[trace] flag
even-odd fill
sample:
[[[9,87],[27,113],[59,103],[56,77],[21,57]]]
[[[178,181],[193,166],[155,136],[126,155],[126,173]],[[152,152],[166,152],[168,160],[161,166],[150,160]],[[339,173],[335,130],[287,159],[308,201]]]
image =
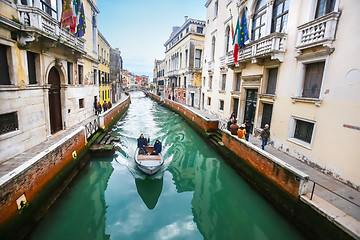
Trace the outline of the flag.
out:
[[[76,0],[72,0],[72,20],[73,18],[71,25],[70,23],[70,28],[71,32],[75,33],[76,31],[77,21],[77,17],[79,13],[78,12],[78,7],[77,2]]]
[[[234,36],[234,32],[233,21],[231,12],[230,11],[231,17],[231,27],[232,39]]]
[[[83,4],[82,2],[81,4],[80,11],[79,22],[77,28],[77,35],[78,37],[82,37],[85,33],[86,24],[85,19]]]
[[[73,14],[71,5],[72,5],[71,0],[64,0],[63,5],[61,19],[61,27],[65,27],[70,26],[73,22],[72,14]]]
[[[245,46],[245,44],[244,44],[248,39],[248,32],[246,22],[245,12],[244,10],[243,14],[240,27],[240,38],[239,45],[241,46]]]
[[[239,38],[240,30],[239,18],[238,17],[237,22],[234,35],[233,38],[234,52],[233,50],[234,62],[237,63],[238,57],[238,48],[240,37]]]

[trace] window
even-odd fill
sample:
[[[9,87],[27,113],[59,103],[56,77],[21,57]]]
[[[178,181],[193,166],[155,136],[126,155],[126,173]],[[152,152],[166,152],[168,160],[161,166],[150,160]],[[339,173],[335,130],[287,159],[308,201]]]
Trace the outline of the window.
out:
[[[9,68],[7,56],[8,48],[7,46],[0,44],[0,85],[10,85],[11,83],[10,81]]]
[[[225,91],[226,83],[226,74],[222,74],[221,89],[221,90]]]
[[[230,48],[230,28],[231,27],[227,26],[225,34],[225,45],[226,43],[225,47],[226,53],[229,52]]]
[[[236,78],[235,87],[235,91],[239,92],[240,91],[241,81],[241,73],[236,73]]]
[[[188,51],[186,48],[185,53],[185,69],[188,65]]]
[[[28,68],[29,84],[37,84],[36,75],[36,66],[35,62],[36,58],[36,54],[32,52],[27,51],[27,62]]]
[[[2,114],[0,116],[0,135],[3,134],[14,131],[18,130],[18,119],[17,114],[16,112],[12,112],[14,113]]]
[[[334,11],[335,4],[336,0],[318,0],[317,5],[315,17],[316,18],[322,17],[322,16],[326,15],[326,14]]]
[[[72,83],[73,75],[73,63],[69,62],[67,62],[67,78],[68,84],[71,84]]]
[[[180,64],[179,65],[181,70],[182,66],[182,53],[180,53]]]
[[[185,99],[186,97],[186,93],[184,91],[183,96]]]
[[[293,118],[293,127],[292,132],[290,136],[293,138],[309,144],[311,144],[313,136],[315,124],[314,122],[308,120],[296,118]]]
[[[198,33],[202,34],[203,32],[203,27],[197,27],[197,33]]]
[[[216,0],[214,6],[214,17],[215,19],[218,15],[218,0]]]
[[[219,103],[219,110],[223,111],[224,109],[224,100],[220,100]]]
[[[83,99],[79,99],[79,109],[84,108],[84,99],[82,98]]]
[[[184,83],[183,87],[186,88],[186,77],[184,75]]]
[[[102,70],[101,77],[102,81],[101,81],[104,86],[105,82],[105,74]]]
[[[255,40],[256,40],[262,37],[266,34],[266,24],[267,18],[266,5],[267,1],[265,0],[259,0],[256,6],[254,15],[253,19],[252,32],[252,39]]]
[[[196,49],[195,52],[195,68],[200,68],[201,66],[201,58],[202,50],[198,49]]]
[[[93,72],[94,76],[93,74],[94,80],[94,85],[97,85],[97,71],[98,70],[94,69],[94,74]]]
[[[211,56],[211,60],[214,61],[215,51],[215,43],[216,41],[214,36],[212,39],[212,47]]]
[[[83,81],[83,66],[82,65],[78,65],[78,84],[81,85]]]
[[[208,101],[207,102],[210,107],[211,104],[211,99],[212,98],[208,97]]]
[[[209,89],[212,89],[212,78],[214,77],[210,76],[209,77],[209,87],[208,85]]]
[[[319,98],[320,94],[321,84],[322,86],[322,80],[325,62],[320,62],[316,63],[306,64],[306,70],[304,84],[303,88],[302,97],[313,98]]]
[[[272,68],[274,69],[269,69],[269,72],[267,85],[266,94],[275,94],[276,84],[277,78],[278,68]]]
[[[288,17],[289,3],[290,0],[276,0],[273,7],[272,26],[272,32],[278,32],[285,33],[287,24]]]
[[[94,11],[92,11],[92,36],[93,40],[92,38],[93,42],[93,51],[96,52],[97,35],[97,28],[96,19],[96,15]]]

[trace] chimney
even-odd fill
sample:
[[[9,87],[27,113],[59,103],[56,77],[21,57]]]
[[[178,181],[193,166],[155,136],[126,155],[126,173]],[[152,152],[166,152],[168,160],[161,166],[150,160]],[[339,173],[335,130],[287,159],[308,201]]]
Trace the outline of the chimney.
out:
[[[186,16],[184,18],[186,23],[187,19],[188,21],[188,16]]]

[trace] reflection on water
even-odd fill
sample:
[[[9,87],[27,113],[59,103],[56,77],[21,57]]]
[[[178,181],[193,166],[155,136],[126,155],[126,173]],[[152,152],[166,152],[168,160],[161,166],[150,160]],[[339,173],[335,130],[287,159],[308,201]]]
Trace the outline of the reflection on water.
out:
[[[153,178],[148,177],[144,178],[135,178],[135,182],[137,190],[138,193],[149,210],[153,209],[156,205],[162,191],[163,185],[163,177],[159,178]]]
[[[304,237],[283,218],[256,192],[227,165],[218,154],[201,139],[180,117],[147,98],[141,93],[132,93],[130,107],[124,118],[114,126],[112,134],[120,137],[121,141],[117,145],[119,149],[110,163],[108,159],[95,158],[86,166],[77,179],[50,211],[32,235],[32,239],[109,239],[199,239],[304,239]],[[137,169],[134,159],[137,140],[141,132],[153,142],[158,138],[163,142],[163,153],[165,162],[161,170],[153,176],[145,176]]]

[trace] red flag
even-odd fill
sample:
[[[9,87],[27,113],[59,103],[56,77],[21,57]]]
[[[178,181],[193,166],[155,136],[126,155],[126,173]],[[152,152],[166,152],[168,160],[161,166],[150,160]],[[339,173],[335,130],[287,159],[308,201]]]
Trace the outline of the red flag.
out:
[[[62,13],[61,18],[61,26],[64,27],[71,26],[69,25],[73,24],[73,14],[71,4],[71,0],[64,0],[63,5]]]

